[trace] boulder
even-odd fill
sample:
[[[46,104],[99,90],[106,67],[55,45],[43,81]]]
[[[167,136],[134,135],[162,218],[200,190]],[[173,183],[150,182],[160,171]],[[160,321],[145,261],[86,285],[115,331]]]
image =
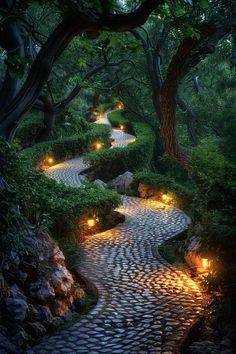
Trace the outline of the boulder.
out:
[[[16,284],[12,284],[9,289],[10,293],[10,297],[13,298],[18,299],[22,299],[26,301],[26,297],[23,292]]]
[[[108,187],[108,185],[106,183],[99,179],[95,179],[97,180],[93,180],[95,181],[93,182],[98,188],[103,189],[107,189]]]
[[[55,292],[55,294],[61,296],[66,297],[69,293],[71,290],[71,288],[74,283],[73,277],[72,276],[65,266],[61,265],[57,265],[56,269],[53,273],[51,277],[51,282]]]
[[[127,170],[124,174],[120,175],[114,179],[112,180],[111,184],[111,188],[117,191],[117,190],[121,190],[125,191],[132,183],[134,178],[132,173],[128,171]]]
[[[58,316],[62,317],[63,316],[69,311],[69,307],[68,306],[64,301],[57,299],[53,302],[53,303],[51,307],[52,313],[54,316]]]
[[[79,301],[83,300],[85,296],[85,292],[82,288],[78,287],[76,287],[73,291],[73,297],[75,301]]]
[[[6,315],[7,315],[9,320],[18,321],[23,321],[26,319],[28,311],[28,306],[27,302],[23,299],[12,298],[9,298],[5,299],[5,309]]]
[[[38,313],[37,320],[39,321],[45,326],[52,323],[53,322],[53,318],[50,308],[46,306],[38,305],[36,308]]]
[[[65,258],[63,252],[58,248],[60,247],[55,247],[52,252],[52,254],[51,258],[54,263],[59,264],[64,264]]]
[[[142,198],[147,198],[151,197],[155,195],[155,189],[149,185],[145,183],[139,183],[138,189],[139,195]]]
[[[55,292],[53,288],[47,279],[43,277],[40,277],[39,279],[35,281],[30,284],[30,290],[29,292],[30,296],[36,300],[42,301],[45,302],[49,300],[51,298],[55,297]]]
[[[46,334],[46,329],[41,323],[37,322],[31,322],[27,324],[26,329],[29,334],[36,338],[39,338],[45,334]]]
[[[201,245],[201,241],[199,237],[192,236],[194,237],[192,237],[188,239],[187,240],[183,248],[184,248],[184,257],[186,261],[190,268],[200,271],[203,270],[202,265],[202,258],[200,255],[199,249]]]
[[[34,306],[35,305],[29,304],[28,305],[28,318],[30,321],[34,321],[35,320],[39,317],[39,313],[38,312]]]

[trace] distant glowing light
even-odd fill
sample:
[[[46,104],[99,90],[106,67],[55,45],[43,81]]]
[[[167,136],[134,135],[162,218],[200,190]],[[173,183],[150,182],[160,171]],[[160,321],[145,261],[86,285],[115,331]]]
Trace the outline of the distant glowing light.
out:
[[[120,128],[123,132],[124,128],[124,125],[120,125]]]
[[[96,115],[96,120],[99,120],[103,118],[103,115],[99,113],[99,114]]]
[[[48,163],[51,164],[54,162],[53,158],[51,157],[48,158]]]
[[[96,149],[99,150],[101,150],[102,146],[102,143],[97,143],[96,145]]]
[[[202,258],[202,266],[204,270],[205,270],[209,269],[210,265],[210,263],[209,259],[205,258]]]
[[[94,219],[88,219],[87,222],[88,227],[94,227],[96,223],[96,220]]]
[[[121,102],[119,103],[117,103],[116,108],[119,109],[123,109],[124,108],[124,104]]]

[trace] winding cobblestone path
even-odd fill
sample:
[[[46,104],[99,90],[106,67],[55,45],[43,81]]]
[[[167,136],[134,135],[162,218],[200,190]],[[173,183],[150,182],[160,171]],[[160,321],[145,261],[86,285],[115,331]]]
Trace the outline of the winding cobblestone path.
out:
[[[78,323],[54,336],[44,338],[42,342],[33,348],[29,353],[47,354],[69,353],[88,354],[171,354],[182,339],[186,331],[203,310],[203,296],[196,283],[189,278],[186,274],[163,260],[156,248],[166,240],[186,229],[190,219],[182,211],[151,200],[143,200],[138,198],[124,197],[122,207],[117,209],[126,216],[125,222],[111,230],[88,237],[82,246],[82,254],[80,268],[80,272],[96,285],[99,293],[98,303],[88,316]],[[68,162],[68,178],[76,162],[76,158]],[[64,178],[59,168],[59,178]],[[53,178],[57,177],[55,167]]]

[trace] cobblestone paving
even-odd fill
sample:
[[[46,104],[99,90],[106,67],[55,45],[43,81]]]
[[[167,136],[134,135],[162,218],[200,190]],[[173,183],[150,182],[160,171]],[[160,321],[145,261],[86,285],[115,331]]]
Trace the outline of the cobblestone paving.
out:
[[[45,175],[51,178],[53,178],[59,181],[61,180],[67,185],[73,187],[81,187],[81,184],[83,177],[79,174],[88,167],[83,163],[83,155],[66,161],[48,168],[45,172]],[[122,148],[126,146],[130,143],[135,141],[137,139],[133,136],[118,129],[112,129],[112,134],[111,136],[113,140],[111,148],[117,147]],[[95,122],[98,124],[105,124],[110,126],[110,123],[107,117],[107,113],[105,113],[103,118]]]
[[[202,312],[204,308],[204,303],[202,294],[196,283],[184,273],[168,263],[159,255],[157,247],[166,240],[186,229],[189,219],[182,211],[151,200],[143,200],[138,198],[124,197],[122,207],[117,209],[126,216],[125,222],[110,230],[87,238],[82,247],[82,254],[80,268],[80,272],[96,285],[99,293],[98,303],[86,318],[78,323],[54,336],[44,338],[42,342],[27,353],[31,354],[35,353],[42,354],[50,353],[55,354],[63,353],[94,354],[171,354],[183,337],[186,331]],[[77,179],[78,170],[85,168],[81,158],[66,161],[61,169],[60,164],[50,169],[49,177],[62,179],[68,184],[79,187],[81,182]]]
[[[45,339],[29,353],[74,353],[93,354],[97,353],[122,354],[136,353],[141,354],[167,354],[172,353],[176,345],[183,337],[186,330],[203,310],[203,299],[200,289],[186,274],[172,266],[162,259],[157,250],[157,245],[185,229],[188,223],[188,219],[184,213],[177,209],[165,206],[159,202],[142,200],[136,198],[124,197],[123,204],[118,210],[126,215],[126,221],[113,229],[87,238],[83,246],[83,253],[80,267],[80,271],[97,286],[99,293],[99,300],[97,305],[85,319],[78,323],[54,336]]]

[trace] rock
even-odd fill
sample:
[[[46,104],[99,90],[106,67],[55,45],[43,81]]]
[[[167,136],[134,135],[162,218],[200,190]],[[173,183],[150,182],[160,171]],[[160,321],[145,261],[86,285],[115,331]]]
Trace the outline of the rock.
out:
[[[28,304],[28,318],[31,322],[32,321],[36,320],[39,316],[39,314],[35,307],[31,304]]]
[[[35,276],[33,275],[37,274],[38,268],[38,263],[36,259],[36,258],[28,256],[21,260],[19,265],[19,269],[25,273]]]
[[[24,284],[26,280],[28,275],[27,274],[27,273],[20,271],[22,270],[17,270],[16,273],[16,278],[18,281],[19,282],[22,284]]]
[[[41,323],[37,322],[31,322],[27,324],[26,329],[28,333],[34,337],[38,338],[46,334],[46,329]]]
[[[62,318],[58,316],[54,317],[53,318],[52,325],[53,327],[57,327],[61,326],[64,322]]]
[[[202,271],[204,271],[202,264],[202,258],[199,253],[199,249],[201,245],[201,241],[200,238],[194,236],[187,240],[187,242],[184,247],[184,257],[187,263],[190,267],[191,268],[196,269],[201,272]]]
[[[53,318],[50,308],[46,306],[39,305],[36,307],[38,314],[37,319],[41,322],[42,322],[43,325],[47,325],[52,323],[53,322]]]
[[[83,300],[85,296],[85,292],[82,288],[78,287],[74,289],[73,292],[73,297],[75,301],[79,301]]]
[[[53,274],[52,273],[51,282],[53,287],[56,295],[62,296],[65,297],[68,295],[71,290],[71,288],[74,283],[73,277],[72,276],[65,266],[61,265],[57,265],[57,267]]]
[[[65,258],[63,252],[58,248],[60,247],[55,247],[53,250],[52,254],[52,258],[51,256],[53,262],[57,264],[64,264]]]
[[[63,316],[69,311],[69,307],[68,306],[64,301],[56,299],[53,303],[51,307],[52,312],[54,316],[58,316],[62,317]]]
[[[18,348],[9,341],[4,335],[0,333],[0,353],[3,354],[18,354],[19,352]]]
[[[22,299],[26,301],[26,297],[22,291],[16,284],[12,284],[10,287],[10,297],[16,299]]]
[[[133,180],[133,173],[126,171],[124,174],[120,175],[114,179],[113,180],[111,183],[111,188],[117,190],[122,190],[124,191],[132,184]]]
[[[7,319],[11,320],[10,319],[14,321],[24,321],[27,316],[28,310],[28,305],[26,301],[22,299],[12,298],[9,298],[5,299],[5,308],[6,314],[10,317]]]
[[[99,179],[97,179],[94,181],[93,182],[98,188],[103,189],[107,189],[108,187],[108,185],[106,183]]]
[[[138,189],[139,195],[142,198],[147,198],[151,197],[155,195],[155,192],[154,188],[149,185],[145,183],[139,183]]]
[[[30,296],[35,299],[41,301],[46,301],[50,299],[51,298],[55,297],[55,293],[54,290],[47,279],[43,277],[40,278],[30,284]]]

